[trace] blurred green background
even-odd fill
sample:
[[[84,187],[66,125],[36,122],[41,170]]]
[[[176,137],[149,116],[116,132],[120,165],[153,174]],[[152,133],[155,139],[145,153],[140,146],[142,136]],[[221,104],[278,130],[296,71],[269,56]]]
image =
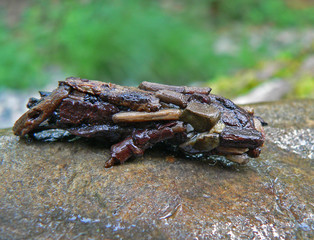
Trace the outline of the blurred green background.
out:
[[[312,71],[314,51],[314,5],[312,0],[202,0],[195,1],[180,0],[101,0],[33,1],[1,0],[0,8],[0,88],[5,89],[9,88],[13,89],[42,88],[55,78],[64,79],[67,75],[131,85],[136,85],[143,80],[180,85],[209,85],[216,89],[216,93],[224,94],[228,97],[235,97],[249,91],[263,82],[279,78],[288,82],[292,87],[285,97],[313,97],[314,80]],[[260,77],[263,72],[266,77]],[[306,69],[302,71],[305,64]]]

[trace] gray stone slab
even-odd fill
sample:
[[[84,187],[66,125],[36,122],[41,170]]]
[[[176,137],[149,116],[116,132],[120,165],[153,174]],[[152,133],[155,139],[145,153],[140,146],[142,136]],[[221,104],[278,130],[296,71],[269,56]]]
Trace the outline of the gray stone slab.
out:
[[[304,100],[270,103],[254,105],[255,112],[269,122],[269,126],[265,127],[267,139],[260,158],[251,160],[246,166],[240,166],[226,161],[222,158],[213,158],[199,161],[172,157],[162,149],[150,150],[142,157],[108,169],[103,169],[104,161],[109,157],[109,150],[101,145],[82,141],[68,142],[31,142],[14,136],[9,128],[0,131],[0,239],[233,239],[314,239],[314,207],[313,203],[314,189],[313,171],[314,121],[314,100]]]

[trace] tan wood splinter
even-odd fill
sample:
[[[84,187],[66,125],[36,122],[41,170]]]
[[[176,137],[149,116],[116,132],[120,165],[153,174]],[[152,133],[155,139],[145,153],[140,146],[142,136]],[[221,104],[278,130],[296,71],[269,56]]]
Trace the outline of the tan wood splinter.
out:
[[[178,109],[164,109],[166,110],[162,110],[155,112],[140,112],[134,111],[118,113],[114,114],[112,118],[115,123],[122,122],[145,122],[149,121],[170,120],[178,120],[182,113],[182,110]]]

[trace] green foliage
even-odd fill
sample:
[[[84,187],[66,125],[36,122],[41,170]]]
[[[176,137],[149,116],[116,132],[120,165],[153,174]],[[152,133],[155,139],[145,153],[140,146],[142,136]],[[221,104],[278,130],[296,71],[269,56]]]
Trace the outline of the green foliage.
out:
[[[306,76],[302,78],[295,84],[294,95],[294,97],[303,98],[314,98],[314,80],[313,76]]]
[[[250,47],[248,36],[239,35],[236,44],[238,50],[234,53],[218,53],[214,50],[218,35],[216,23],[228,25],[234,21],[244,24],[257,24],[270,23],[282,26],[301,24],[314,21],[313,14],[304,14],[310,13],[311,7],[298,12],[287,7],[282,0],[242,0],[232,1],[202,0],[197,4],[192,4],[188,1],[179,1],[184,10],[178,12],[175,4],[169,8],[165,8],[157,1],[136,0],[132,1],[118,0],[113,1],[105,0],[75,1],[36,1],[25,12],[20,23],[13,27],[0,26],[0,86],[15,88],[38,87],[50,80],[46,67],[57,66],[61,68],[65,76],[74,76],[126,84],[136,84],[144,80],[161,82],[173,84],[187,84],[194,81],[202,82],[229,74],[238,69],[252,67],[263,58],[271,56],[271,51],[266,42],[255,48]],[[217,4],[216,11],[207,9],[214,9]]]
[[[314,83],[313,72],[309,63],[311,60],[314,53],[314,44],[303,51],[300,51],[295,54],[281,54],[280,58],[277,58],[276,61],[271,61],[261,62],[253,68],[241,71],[231,76],[218,77],[212,82],[207,84],[212,87],[215,94],[226,96],[233,98],[248,93],[253,88],[267,81],[272,81],[275,79],[280,79],[285,80],[288,84],[292,86],[292,90],[283,97],[287,99],[306,98],[314,98]],[[274,70],[269,71],[270,67]],[[265,72],[267,76],[265,79]]]
[[[221,77],[221,76],[214,79],[214,81],[209,83],[208,85],[212,87],[213,91],[214,94],[221,95],[225,96],[229,98],[234,98],[240,95],[246,94],[249,90],[257,86],[260,82],[257,78],[255,72],[248,70],[250,71],[242,71],[239,73],[232,76],[227,76]]]
[[[189,6],[189,1],[184,1],[187,6],[186,10],[193,13],[191,17],[193,18],[197,15],[203,19],[209,19],[215,23],[215,24],[224,25],[230,24],[230,22],[237,22],[241,24],[258,25],[264,25],[266,24],[284,27],[301,26],[312,26],[314,23],[314,5],[309,3],[303,7],[302,1],[295,1],[297,6],[291,6],[290,2],[286,0],[237,0],[233,1],[227,0],[200,0],[199,3]],[[190,6],[194,10],[190,11]],[[203,10],[207,8],[207,12]]]
[[[41,58],[38,54],[36,46],[26,40],[21,38],[17,35],[5,28],[0,26],[0,86],[6,86],[12,88],[24,88],[29,87],[33,85],[37,86],[42,84],[44,82],[41,81],[43,64]]]
[[[179,84],[192,80],[204,80],[212,74],[211,66],[205,66],[212,60],[211,43],[211,38],[208,33],[199,30],[182,21],[164,13],[160,8],[150,4],[146,5],[130,2],[122,6],[117,2],[104,4],[96,2],[95,4],[83,7],[76,5],[64,13],[56,34],[56,39],[58,43],[57,59],[61,60],[63,65],[67,66],[66,71],[82,77],[92,78],[125,83],[134,83],[145,80],[166,82],[170,83],[175,81]]]

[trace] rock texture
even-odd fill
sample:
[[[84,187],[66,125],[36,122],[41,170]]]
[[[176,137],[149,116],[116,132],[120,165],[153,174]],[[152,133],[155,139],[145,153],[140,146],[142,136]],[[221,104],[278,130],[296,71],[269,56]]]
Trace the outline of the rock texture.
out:
[[[314,185],[313,177],[314,141],[314,100],[268,103],[254,106],[255,112],[271,124],[266,128],[267,140],[260,158],[249,162],[245,167],[227,162],[222,158],[214,158],[198,161],[169,156],[165,151],[158,149],[150,150],[142,157],[109,169],[103,169],[104,162],[110,151],[99,144],[81,141],[61,142],[31,142],[14,136],[10,129],[0,130],[0,239],[233,239],[312,239],[314,235],[314,211],[313,207]]]

